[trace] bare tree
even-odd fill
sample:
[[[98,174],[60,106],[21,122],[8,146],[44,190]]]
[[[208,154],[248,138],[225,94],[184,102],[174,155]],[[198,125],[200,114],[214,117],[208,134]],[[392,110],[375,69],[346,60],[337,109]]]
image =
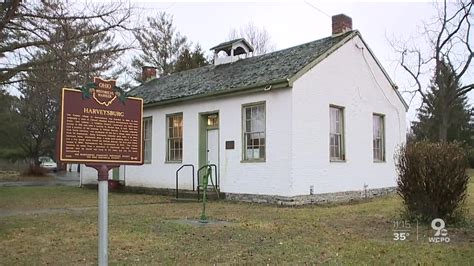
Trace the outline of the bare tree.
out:
[[[21,0],[12,0],[10,1],[6,1],[1,4],[0,5],[0,41],[3,41],[3,36],[2,34],[5,27],[16,15],[20,6],[20,4]]]
[[[3,84],[14,83],[21,95],[19,102],[19,115],[25,123],[19,146],[23,150],[23,154],[33,162],[39,164],[38,157],[42,155],[52,155],[54,151],[58,111],[60,107],[60,89],[64,87],[77,87],[91,80],[93,76],[101,76],[115,68],[117,60],[128,47],[118,43],[115,39],[115,31],[104,22],[95,21],[95,13],[91,11],[77,15],[67,3],[57,2],[42,4],[34,9],[40,17],[33,16],[19,19],[18,25],[14,18],[7,24],[5,32],[9,33],[7,42],[10,46],[0,44],[0,48],[7,52],[7,57],[3,60],[11,60],[12,66],[6,65],[1,74],[12,75],[9,80],[5,80]],[[16,26],[18,30],[11,30]],[[37,32],[32,32],[34,27]]]
[[[264,27],[258,28],[253,22],[249,22],[249,23],[242,27],[238,31],[237,29],[233,29],[229,32],[228,36],[228,40],[231,40],[240,38],[244,38],[253,46],[255,55],[259,55],[274,51],[275,49],[274,45],[271,42],[270,34],[268,32]]]
[[[107,4],[92,4],[85,3],[76,10],[70,7],[72,3],[56,1],[43,1],[31,4],[27,1],[11,0],[8,5],[3,6],[0,16],[0,84],[9,84],[23,81],[18,74],[30,71],[40,69],[58,60],[65,61],[126,49],[122,46],[103,47],[94,51],[69,52],[66,56],[63,51],[57,48],[75,40],[81,40],[107,32],[112,32],[127,29],[126,25],[131,15],[131,9],[121,3]],[[33,58],[40,49],[48,49],[57,55],[54,57],[50,57],[39,60]],[[89,27],[77,27],[73,29],[62,26],[69,24],[79,24],[87,23]]]
[[[392,44],[392,45],[400,55],[400,65],[407,72],[414,82],[414,89],[407,91],[413,95],[420,95],[424,104],[432,107],[425,90],[429,87],[429,81],[425,82],[426,78],[424,74],[431,73],[435,83],[445,65],[451,65],[454,70],[454,82],[461,84],[467,82],[457,88],[456,93],[441,93],[443,96],[441,109],[443,109],[441,120],[439,127],[439,141],[446,141],[450,120],[450,109],[455,101],[462,96],[474,89],[474,83],[466,81],[466,77],[472,72],[472,58],[474,58],[471,22],[473,16],[472,12],[473,0],[461,0],[455,3],[449,4],[444,0],[441,6],[437,6],[438,14],[436,20],[432,23],[424,25],[423,36],[431,48],[426,52],[413,44],[402,43]]]

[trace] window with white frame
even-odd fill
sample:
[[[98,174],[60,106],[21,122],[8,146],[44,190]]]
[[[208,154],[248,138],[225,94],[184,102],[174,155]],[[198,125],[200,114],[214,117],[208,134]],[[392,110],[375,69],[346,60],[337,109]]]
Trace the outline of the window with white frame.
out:
[[[266,152],[266,142],[265,107],[265,103],[256,103],[256,104],[243,105],[243,161],[261,161],[265,160]]]
[[[384,116],[379,114],[374,114],[373,117],[373,157],[374,161],[384,161],[385,159],[385,142],[384,137],[385,133],[384,122]]]
[[[152,117],[145,117],[143,120],[143,132],[144,138],[143,136],[144,142],[144,163],[151,163],[152,155]]]
[[[344,141],[344,134],[343,109],[342,107],[330,106],[330,161],[341,161],[345,160]]]
[[[166,160],[170,162],[179,162],[182,160],[183,150],[183,113],[167,115],[167,156]]]

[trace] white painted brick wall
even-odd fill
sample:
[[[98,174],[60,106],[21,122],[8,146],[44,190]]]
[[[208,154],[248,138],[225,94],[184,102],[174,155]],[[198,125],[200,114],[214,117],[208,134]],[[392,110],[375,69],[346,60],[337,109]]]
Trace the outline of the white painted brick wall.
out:
[[[183,164],[192,164],[198,167],[198,125],[199,113],[213,111],[219,111],[220,178],[221,192],[282,195],[289,195],[291,162],[291,154],[290,150],[291,140],[291,90],[287,88],[238,96],[182,103],[159,107],[148,108],[144,110],[144,117],[153,116],[152,163],[141,166],[126,166],[126,184],[130,186],[137,186],[161,188],[175,188],[175,172],[182,164],[172,163],[165,163],[166,146],[165,115],[179,112],[183,112]],[[242,141],[242,120],[241,116],[242,104],[246,104],[261,101],[266,101],[266,129],[267,155],[266,162],[250,163],[242,163]],[[189,169],[183,169],[180,173],[180,188],[192,189],[192,177]],[[83,179],[84,183],[96,182],[96,173],[90,169],[84,172]],[[235,141],[235,150],[225,150],[225,141]]]
[[[310,186],[314,185],[314,193],[324,193],[357,190],[362,190],[365,183],[371,188],[377,188],[395,186],[396,174],[394,166],[393,155],[398,145],[405,141],[406,132],[405,117],[405,110],[403,105],[368,52],[366,48],[362,51],[355,46],[364,47],[361,41],[357,36],[313,68],[294,83],[293,94],[293,112],[292,195],[300,195],[309,194]],[[344,106],[346,162],[329,162],[329,104]],[[386,163],[374,163],[372,153],[372,113],[385,113]],[[377,85],[362,54],[363,52],[383,90]]]
[[[188,102],[144,109],[144,117],[153,116],[152,163],[141,166],[127,166],[121,169],[121,176],[125,175],[126,185],[160,188],[175,188],[175,172],[182,164],[165,163],[166,144],[165,119],[167,114],[183,112],[184,148],[183,164],[191,164],[198,165],[198,121],[200,112],[219,111],[220,121],[219,143],[220,147],[220,175],[222,192],[290,196],[309,194],[310,186],[314,185],[314,193],[324,193],[359,190],[366,184],[371,188],[391,187],[395,186],[396,176],[393,159],[393,154],[397,146],[405,140],[405,111],[403,105],[367,51],[363,51],[387,97],[382,92],[375,81],[362,55],[362,51],[354,45],[364,46],[357,36],[331,55],[295,82],[293,89],[279,89],[245,95]],[[241,112],[242,104],[266,101],[266,128],[267,156],[265,163],[242,163],[242,124]],[[329,104],[345,106],[346,163],[329,163]],[[374,163],[372,157],[372,116],[373,112],[385,114],[386,136],[386,163]],[[191,176],[188,169],[183,169],[180,178],[180,188],[191,189]],[[96,172],[89,168],[81,173],[83,183],[96,183]],[[235,150],[225,150],[225,141],[235,141]]]

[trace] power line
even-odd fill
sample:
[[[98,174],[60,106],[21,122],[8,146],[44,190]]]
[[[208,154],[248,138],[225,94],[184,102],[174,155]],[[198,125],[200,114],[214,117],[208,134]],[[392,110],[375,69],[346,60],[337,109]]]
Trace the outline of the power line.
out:
[[[305,3],[314,9],[326,16],[330,18],[331,18],[331,16],[319,8],[310,3],[306,0],[304,0]]]

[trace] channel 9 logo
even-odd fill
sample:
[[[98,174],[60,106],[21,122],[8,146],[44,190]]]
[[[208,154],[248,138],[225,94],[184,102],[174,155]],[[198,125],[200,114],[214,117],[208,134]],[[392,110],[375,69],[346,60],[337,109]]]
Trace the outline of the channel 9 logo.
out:
[[[448,236],[448,232],[446,228],[445,229],[445,224],[444,220],[440,218],[437,218],[432,220],[431,225],[432,229],[436,231],[434,235],[434,237],[429,237],[429,242],[432,243],[446,243],[450,242],[450,238]]]

